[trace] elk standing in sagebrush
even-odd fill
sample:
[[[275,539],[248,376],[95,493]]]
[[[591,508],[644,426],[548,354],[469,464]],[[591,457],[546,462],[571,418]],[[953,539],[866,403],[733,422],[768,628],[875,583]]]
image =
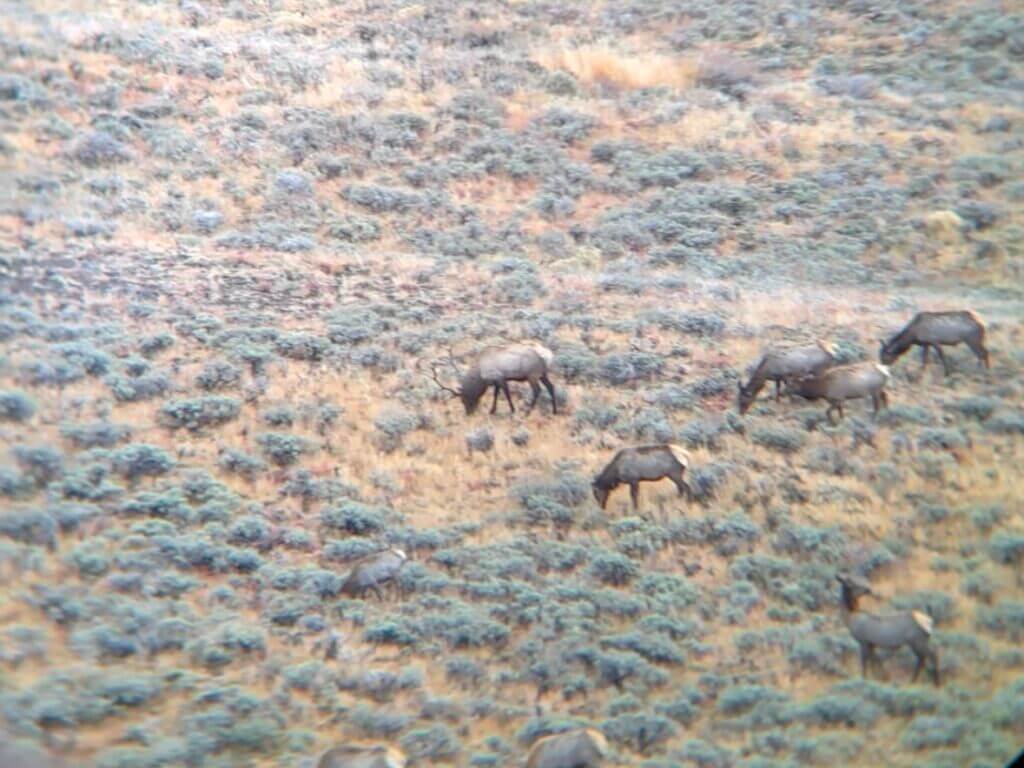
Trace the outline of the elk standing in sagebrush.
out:
[[[839,573],[837,578],[841,585],[840,604],[841,618],[860,647],[862,677],[866,677],[869,663],[877,660],[874,654],[876,648],[897,649],[904,645],[909,646],[917,658],[917,664],[911,681],[915,683],[927,660],[931,664],[933,681],[936,686],[940,684],[937,652],[930,645],[933,628],[933,621],[930,616],[919,611],[906,611],[887,616],[877,616],[859,610],[859,598],[873,593],[864,581],[849,574]]]
[[[484,349],[476,363],[465,372],[457,389],[443,385],[438,377],[436,365],[432,366],[433,379],[443,390],[460,399],[468,415],[474,413],[479,403],[489,388],[493,388],[493,400],[490,414],[496,413],[499,393],[503,391],[511,411],[515,411],[508,384],[513,381],[529,383],[532,390],[532,398],[526,410],[531,410],[539,398],[542,383],[552,399],[552,412],[557,414],[556,394],[549,375],[554,353],[542,345],[533,343],[523,343]],[[454,367],[454,357],[449,353],[449,359]]]
[[[871,397],[876,416],[881,406],[888,407],[888,398],[885,388],[890,378],[890,373],[885,366],[873,363],[856,363],[851,365],[830,368],[819,374],[795,380],[788,383],[789,391],[808,400],[824,399],[830,404],[825,416],[833,423],[832,416],[833,412],[837,412],[840,419],[844,416],[843,403],[847,400]]]
[[[990,368],[990,359],[985,343],[985,325],[975,313],[970,311],[944,311],[940,312],[920,312],[898,333],[887,341],[882,341],[880,357],[881,362],[888,365],[894,362],[913,346],[920,346],[922,350],[922,373],[928,364],[929,350],[934,349],[943,365],[945,376],[950,375],[950,368],[942,347],[964,343],[970,348],[986,368]]]
[[[746,384],[739,382],[738,406],[741,415],[747,412],[756,399],[761,390],[768,381],[775,381],[775,399],[777,403],[781,398],[781,386],[783,382],[809,375],[816,375],[833,366],[836,360],[832,346],[820,341],[813,344],[784,348],[772,349],[765,353]]]
[[[692,491],[684,479],[684,475],[689,465],[689,456],[681,447],[669,444],[660,444],[631,447],[620,450],[592,482],[592,488],[595,499],[603,510],[611,491],[623,484],[629,484],[632,504],[635,511],[638,506],[639,483],[645,481],[656,481],[667,477],[675,484],[680,495],[686,494],[692,498]]]
[[[603,763],[608,751],[607,741],[602,733],[593,729],[578,729],[540,738],[532,746],[527,757],[526,768],[599,768]]]
[[[405,552],[400,549],[390,549],[367,556],[356,563],[341,587],[341,592],[347,596],[361,598],[367,590],[371,590],[379,599],[383,599],[380,586],[394,580],[400,570],[407,560]]]

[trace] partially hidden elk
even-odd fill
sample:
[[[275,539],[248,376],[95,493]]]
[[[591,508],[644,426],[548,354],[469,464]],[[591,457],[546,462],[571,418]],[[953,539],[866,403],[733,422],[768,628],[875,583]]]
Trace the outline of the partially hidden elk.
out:
[[[681,447],[669,444],[659,444],[630,447],[618,451],[610,462],[593,480],[592,489],[594,497],[601,509],[605,509],[609,495],[620,485],[629,485],[633,510],[638,509],[639,483],[667,478],[675,484],[681,497],[684,493],[692,498],[692,491],[684,479],[684,475],[689,465],[689,456]]]
[[[835,365],[836,359],[832,347],[824,342],[820,341],[814,344],[770,349],[762,357],[747,383],[739,382],[738,403],[739,412],[743,414],[747,412],[766,383],[772,380],[775,384],[775,402],[781,400],[781,383],[810,375],[816,375]]]
[[[527,757],[526,768],[597,768],[603,764],[608,751],[607,741],[602,733],[593,729],[578,729],[539,738],[532,746]]]
[[[341,588],[341,593],[347,596],[361,598],[368,590],[373,592],[379,599],[384,600],[380,589],[381,585],[393,582],[400,570],[407,560],[407,555],[400,549],[390,549],[367,556],[356,562]]]
[[[846,573],[839,573],[837,578],[841,585],[840,600],[840,610],[841,618],[860,648],[862,677],[866,678],[869,664],[878,661],[874,654],[876,649],[895,649],[908,645],[918,659],[911,682],[916,681],[926,662],[930,664],[933,682],[937,687],[940,683],[937,651],[930,644],[933,628],[933,619],[921,611],[906,611],[886,616],[878,616],[859,610],[859,601],[863,596],[872,594],[870,587],[862,579]]]
[[[21,739],[0,729],[0,768],[70,768],[74,764],[56,756],[49,754],[28,739]]]
[[[407,764],[407,758],[402,752],[394,748],[381,746],[371,747],[349,746],[341,746],[330,749],[322,755],[317,764],[317,768],[404,768]]]
[[[922,373],[927,366],[930,350],[934,350],[942,363],[946,377],[950,374],[950,368],[942,346],[966,344],[986,368],[990,367],[989,353],[985,345],[986,328],[981,319],[972,311],[943,311],[939,312],[920,312],[898,333],[887,341],[882,342],[880,359],[883,364],[892,364],[913,346],[922,347]]]
[[[885,389],[891,377],[889,370],[885,366],[874,363],[863,362],[828,369],[819,374],[798,379],[788,383],[788,391],[809,400],[825,399],[829,404],[826,415],[830,422],[834,423],[832,416],[837,412],[840,419],[844,417],[843,405],[845,401],[870,397],[873,403],[873,412],[876,416],[882,406],[888,407],[888,396]]]
[[[515,411],[508,382],[528,382],[532,391],[532,398],[528,406],[528,411],[534,407],[541,393],[541,383],[546,388],[552,402],[552,412],[557,414],[557,405],[554,387],[549,377],[553,354],[549,349],[537,343],[520,343],[499,347],[489,347],[480,354],[476,362],[462,376],[458,388],[449,387],[442,383],[439,377],[436,363],[432,367],[433,379],[441,389],[460,399],[468,415],[473,414],[489,388],[493,390],[493,400],[490,413],[494,414],[497,409],[499,393],[503,393],[511,411]],[[455,366],[453,355],[449,354],[449,360]]]

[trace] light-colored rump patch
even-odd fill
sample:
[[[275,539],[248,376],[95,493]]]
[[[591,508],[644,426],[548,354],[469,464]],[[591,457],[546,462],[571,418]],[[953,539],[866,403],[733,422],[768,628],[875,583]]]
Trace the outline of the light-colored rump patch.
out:
[[[551,350],[539,344],[532,344],[532,348],[544,362],[546,367],[550,366],[553,360],[553,354]]]
[[[402,560],[407,560],[407,556],[405,552],[401,549],[396,548],[391,551]]]
[[[685,467],[689,467],[689,455],[682,447],[674,444],[669,444],[667,447],[676,460]]]
[[[837,353],[835,344],[826,340],[818,339],[817,344],[821,350],[834,357],[835,357]]]
[[[891,374],[890,370],[887,366],[880,364],[875,364],[876,369],[884,376],[886,380],[891,379]]]
[[[931,635],[933,631],[934,623],[931,617],[920,611],[913,611],[912,616],[915,622],[926,634]]]
[[[608,752],[608,746],[607,741],[603,733],[594,729],[587,729],[586,732],[590,738],[600,756],[602,757],[606,757]]]

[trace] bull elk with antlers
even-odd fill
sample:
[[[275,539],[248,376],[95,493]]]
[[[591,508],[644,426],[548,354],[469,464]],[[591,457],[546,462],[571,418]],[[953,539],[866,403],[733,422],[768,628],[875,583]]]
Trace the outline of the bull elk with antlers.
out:
[[[538,401],[542,383],[552,399],[552,412],[557,415],[557,403],[554,387],[548,376],[554,353],[542,345],[533,343],[521,343],[498,347],[489,347],[482,352],[475,363],[463,374],[458,388],[449,387],[442,383],[439,377],[436,363],[431,366],[433,380],[441,389],[460,399],[468,415],[474,413],[480,401],[490,387],[494,394],[490,414],[496,413],[499,393],[503,391],[511,411],[515,411],[509,388],[509,382],[528,382],[532,390],[532,398],[527,408],[528,413]],[[449,362],[457,369],[453,355],[449,349]]]

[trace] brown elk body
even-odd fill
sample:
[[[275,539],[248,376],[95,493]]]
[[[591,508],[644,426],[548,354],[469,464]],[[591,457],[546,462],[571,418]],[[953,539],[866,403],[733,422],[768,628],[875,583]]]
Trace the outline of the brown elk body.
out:
[[[862,677],[866,677],[869,663],[877,658],[873,655],[876,648],[895,649],[907,644],[914,653],[918,661],[911,682],[916,681],[926,662],[931,664],[933,681],[936,686],[940,684],[937,652],[930,645],[934,622],[928,615],[918,611],[905,611],[887,616],[877,616],[859,610],[858,601],[862,596],[872,594],[870,587],[861,580],[847,574],[838,574],[837,578],[841,584],[840,605],[841,618],[860,647]]]
[[[405,552],[400,549],[390,549],[367,556],[356,563],[341,587],[341,594],[352,597],[362,597],[367,590],[371,590],[379,599],[383,599],[380,589],[380,585],[393,581],[407,559]]]
[[[603,763],[608,751],[607,742],[603,734],[593,729],[579,729],[540,738],[532,746],[527,757],[526,768],[599,768]]]
[[[688,454],[679,446],[667,444],[630,447],[620,450],[592,482],[592,488],[595,499],[603,510],[611,491],[620,485],[629,484],[633,509],[637,509],[638,503],[639,483],[645,481],[656,481],[666,478],[671,479],[676,486],[680,495],[686,494],[692,497],[692,491],[683,478],[689,464]]]
[[[523,343],[485,349],[480,355],[476,363],[463,375],[458,389],[446,387],[438,379],[435,367],[434,380],[439,386],[461,400],[467,414],[473,414],[488,389],[493,388],[493,400],[490,414],[496,413],[499,393],[503,392],[511,411],[515,411],[508,383],[527,381],[532,389],[532,398],[526,410],[531,410],[538,400],[542,383],[547,390],[552,400],[552,412],[557,414],[557,405],[555,391],[549,376],[553,353],[541,344]]]
[[[809,375],[816,375],[833,366],[836,361],[832,347],[820,341],[813,344],[784,348],[772,349],[765,353],[746,384],[739,383],[738,406],[740,414],[746,413],[754,402],[761,390],[768,381],[775,381],[775,400],[780,401],[782,382]]]
[[[342,746],[330,749],[322,755],[317,764],[317,768],[404,768],[407,764],[407,757],[397,749],[379,746],[370,748],[362,747]]]
[[[833,412],[837,412],[840,418],[844,416],[843,403],[847,400],[871,397],[876,416],[881,406],[888,406],[888,398],[885,388],[890,378],[890,373],[886,367],[875,363],[856,363],[851,365],[831,368],[817,375],[795,380],[789,384],[789,391],[809,400],[824,399],[830,404],[826,414],[831,423]]]
[[[989,353],[985,345],[985,325],[975,313],[970,311],[944,311],[940,312],[920,312],[898,333],[887,341],[883,341],[880,352],[880,361],[887,365],[893,363],[913,346],[920,346],[922,350],[922,371],[927,367],[930,349],[935,351],[943,365],[945,375],[949,376],[950,368],[942,347],[964,343],[970,348],[986,368],[990,367]]]

